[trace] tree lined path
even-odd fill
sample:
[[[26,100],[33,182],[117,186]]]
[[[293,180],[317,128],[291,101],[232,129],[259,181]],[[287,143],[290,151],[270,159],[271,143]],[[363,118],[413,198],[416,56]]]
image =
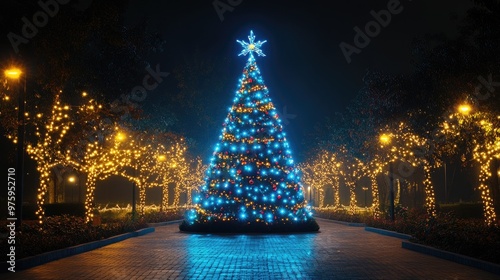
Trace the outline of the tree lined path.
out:
[[[177,224],[157,227],[155,232],[144,236],[133,238],[95,250],[52,262],[23,271],[3,275],[1,279],[498,279],[498,275],[401,248],[401,240],[365,231],[363,228],[346,226],[320,220],[320,233],[289,234],[213,235],[186,234],[179,232]]]

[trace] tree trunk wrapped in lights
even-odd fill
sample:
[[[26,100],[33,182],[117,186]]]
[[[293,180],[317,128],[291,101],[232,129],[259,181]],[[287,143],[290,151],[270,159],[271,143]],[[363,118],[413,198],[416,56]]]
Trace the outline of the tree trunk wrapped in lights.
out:
[[[357,206],[356,193],[356,183],[363,175],[364,164],[357,158],[350,154],[346,147],[342,147],[339,152],[339,156],[341,161],[343,162],[342,169],[340,169],[340,173],[344,178],[345,185],[348,187],[350,195],[349,198],[349,211],[352,216],[356,213]]]
[[[446,136],[447,143],[453,143],[453,145],[448,145],[448,149],[453,153],[457,152],[458,147],[456,143],[467,143],[461,152],[463,157],[466,161],[467,156],[480,164],[479,180],[479,189],[483,206],[483,213],[486,224],[491,225],[495,223],[497,219],[493,200],[488,182],[492,175],[490,170],[492,162],[496,158],[500,158],[500,116],[494,116],[488,113],[479,111],[473,112],[470,105],[461,105],[456,113],[451,114],[441,125],[441,133]]]
[[[380,205],[379,192],[377,180],[377,176],[382,173],[384,164],[380,162],[380,157],[376,155],[366,166],[365,164],[364,172],[366,176],[370,178],[372,194],[372,201],[373,199],[371,210],[372,208],[373,218],[380,218],[381,211],[380,210]]]
[[[430,217],[435,217],[436,213],[434,187],[432,183],[430,174],[432,166],[429,159],[433,156],[431,153],[429,139],[423,138],[412,132],[410,128],[405,123],[401,122],[397,126],[392,128],[388,126],[382,129],[381,130],[381,139],[380,137],[381,147],[379,153],[383,154],[387,164],[393,164],[397,161],[400,160],[408,162],[411,167],[423,166],[425,177],[423,183],[424,183],[426,196],[425,201],[426,201],[425,206],[427,213]],[[388,175],[393,176],[393,174]]]
[[[63,147],[62,142],[68,131],[74,124],[71,119],[69,114],[70,106],[61,104],[60,99],[60,92],[55,97],[51,112],[46,119],[43,114],[38,113],[33,121],[35,128],[35,136],[38,142],[34,145],[28,145],[27,152],[32,159],[36,161],[38,171],[40,175],[40,185],[38,189],[37,200],[37,204],[38,208],[36,214],[41,224],[44,216],[44,204],[48,190],[48,186],[51,181],[51,169],[59,164],[66,165],[69,158]]]
[[[208,166],[203,164],[201,157],[197,157],[193,161],[192,159],[189,165],[189,172],[187,172],[185,180],[185,189],[187,196],[187,205],[190,206],[192,205],[192,191],[197,190],[204,184],[205,180],[205,174],[207,170]]]
[[[85,203],[86,219],[87,223],[93,219],[94,203],[94,194],[97,180],[103,180],[112,175],[119,175],[123,167],[130,166],[133,152],[133,142],[123,143],[122,146],[120,133],[119,131],[109,136],[106,140],[101,142],[89,143],[83,160],[79,170],[87,174],[86,187],[86,198]]]
[[[321,150],[315,158],[307,161],[299,166],[303,174],[303,182],[307,185],[318,190],[319,194],[319,202],[318,207],[324,207],[325,193],[325,189],[327,185],[331,185],[333,192],[334,208],[338,209],[340,206],[339,187],[340,183],[339,180],[340,164],[336,159],[336,155],[326,150]]]

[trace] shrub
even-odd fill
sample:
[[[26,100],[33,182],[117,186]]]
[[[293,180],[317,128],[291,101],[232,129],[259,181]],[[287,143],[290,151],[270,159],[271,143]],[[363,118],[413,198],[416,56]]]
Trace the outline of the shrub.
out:
[[[365,223],[369,218],[371,214],[367,212],[352,215],[346,210],[342,209],[338,210],[334,210],[333,208],[328,208],[330,209],[315,209],[314,214],[317,217],[322,218],[342,221],[354,223]]]
[[[156,223],[183,219],[183,215],[180,210],[167,210],[169,211],[159,212],[147,212],[143,217],[144,221],[148,223]]]
[[[466,219],[481,219],[483,216],[483,203],[460,203],[458,204],[441,204],[436,208],[442,213],[453,213],[456,217]]]
[[[476,207],[469,205],[463,206],[458,206],[449,207],[450,211],[441,212],[436,217],[432,218],[428,216],[425,210],[413,209],[409,210],[402,207],[395,207],[395,222],[391,221],[386,213],[385,218],[375,219],[370,215],[350,215],[344,211],[335,211],[332,209],[317,210],[317,216],[320,217],[352,222],[362,221],[368,226],[379,228],[411,235],[412,237],[411,241],[421,244],[456,253],[491,262],[500,264],[500,224],[487,226],[482,218],[478,219],[466,219],[460,218],[454,213],[458,212],[450,209],[466,209],[470,207]],[[459,215],[463,218],[463,213]]]
[[[17,232],[16,239],[16,257],[20,259],[26,257],[40,254],[46,252],[73,246],[102,239],[147,227],[146,223],[142,220],[131,221],[130,219],[117,222],[103,224],[96,226],[85,222],[84,218],[66,215],[59,216],[47,217],[44,223],[41,227],[37,225],[31,225],[24,223],[20,231]],[[5,239],[0,242],[1,250],[6,250],[8,245]]]

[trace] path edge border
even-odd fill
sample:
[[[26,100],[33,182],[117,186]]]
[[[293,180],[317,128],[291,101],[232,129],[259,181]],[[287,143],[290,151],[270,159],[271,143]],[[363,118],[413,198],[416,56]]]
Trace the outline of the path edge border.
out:
[[[146,234],[151,233],[155,231],[155,227],[149,227],[141,229],[135,231],[114,236],[104,239],[81,244],[70,247],[60,249],[25,258],[16,261],[16,271],[25,270],[37,266],[60,259],[71,256],[79,254],[93,250],[115,243],[134,237],[142,236]]]
[[[397,232],[383,229],[372,227],[365,227],[365,231],[373,232],[379,234],[383,235],[397,238],[405,240],[408,240],[413,237],[410,235]]]
[[[470,257],[456,253],[438,249],[428,246],[420,244],[407,241],[402,241],[402,248],[429,255],[443,259],[472,267],[500,275],[500,265]]]
[[[356,227],[363,227],[367,226],[363,223],[349,222],[348,222],[336,220],[323,218],[315,217],[314,218],[314,219],[322,221],[334,223],[343,225],[347,226]]]

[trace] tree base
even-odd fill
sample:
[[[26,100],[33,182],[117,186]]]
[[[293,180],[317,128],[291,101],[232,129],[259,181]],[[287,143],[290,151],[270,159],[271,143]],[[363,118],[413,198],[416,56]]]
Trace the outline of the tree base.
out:
[[[307,221],[294,223],[276,223],[252,222],[228,221],[214,221],[203,223],[196,222],[192,224],[189,224],[184,220],[179,226],[180,231],[198,233],[281,233],[304,232],[315,232],[319,231],[319,226],[315,220],[311,219]]]

